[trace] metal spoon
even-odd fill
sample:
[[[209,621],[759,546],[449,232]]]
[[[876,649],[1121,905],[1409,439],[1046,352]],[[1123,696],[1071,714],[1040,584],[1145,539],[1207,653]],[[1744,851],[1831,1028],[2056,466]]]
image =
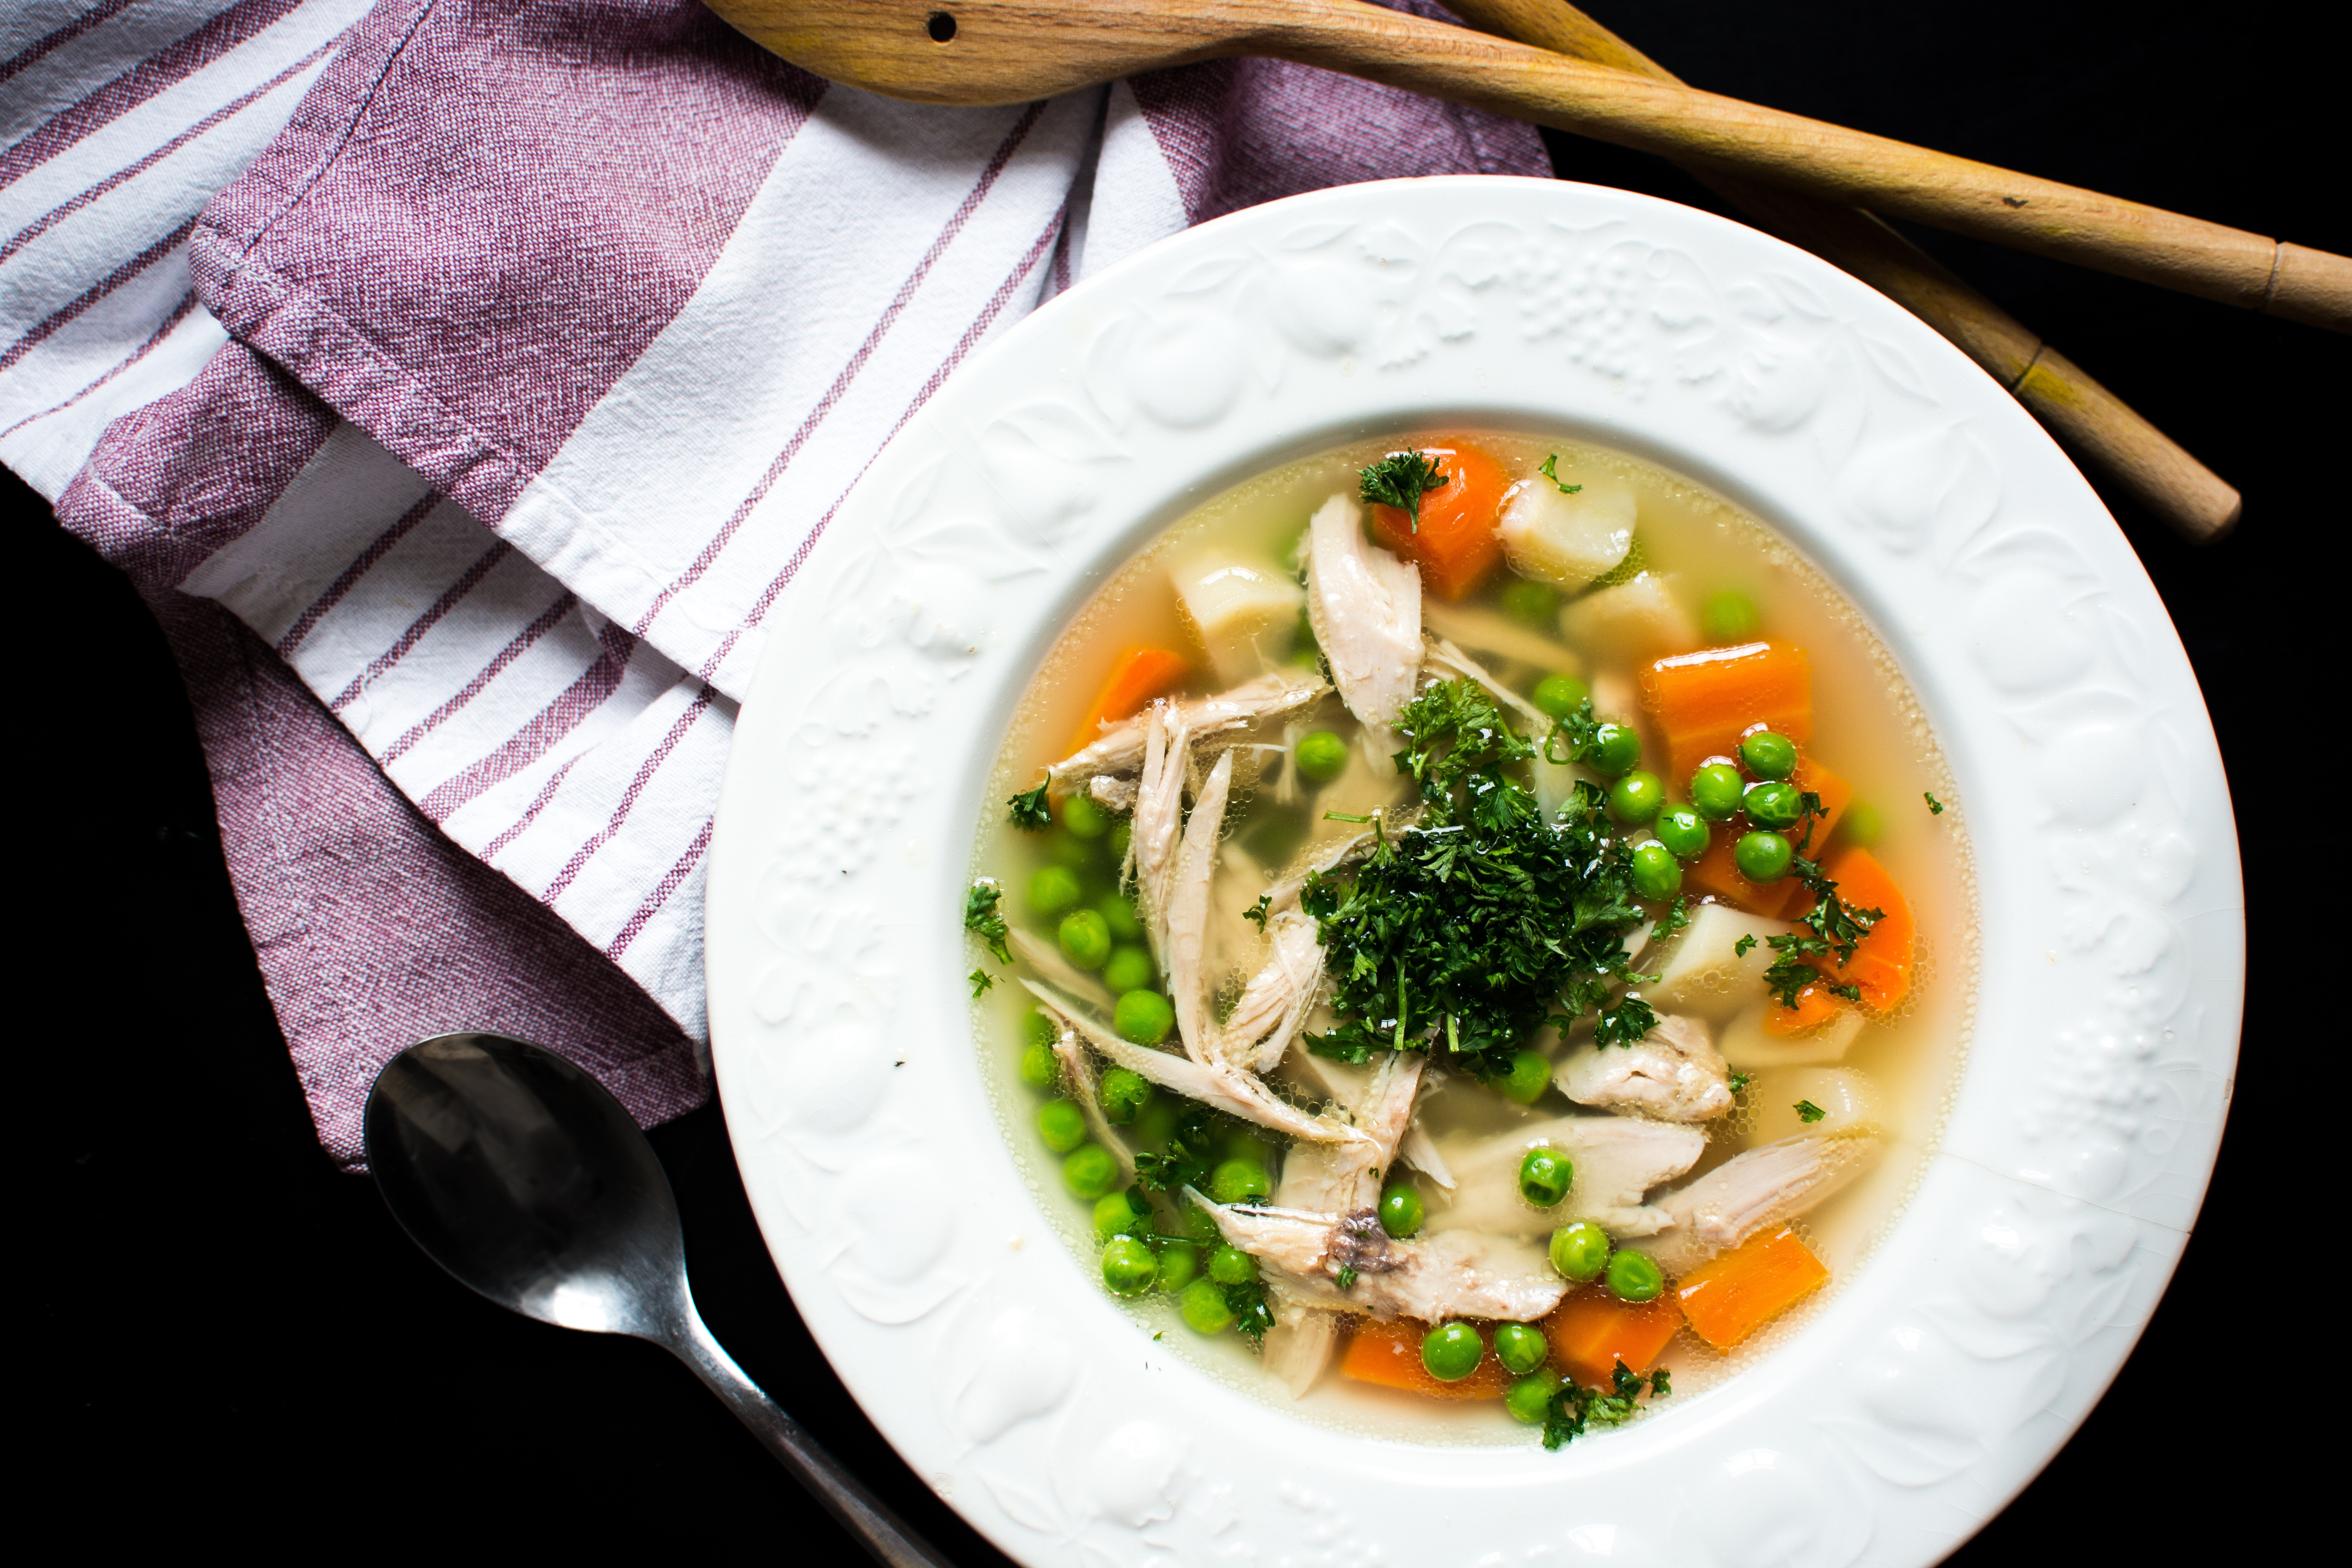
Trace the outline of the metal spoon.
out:
[[[634,1335],[667,1348],[694,1371],[831,1513],[889,1568],[948,1568],[948,1560],[911,1531],[767,1396],[719,1345],[698,1315],[688,1287],[679,1213],[658,1158],[626,1110],[590,1076],[540,1046],[488,1033],[457,1033],[429,1038],[394,1056],[376,1079],[364,1110],[363,1136],[369,1165],[394,1217],[426,1254],[465,1285],[509,1310],[565,1328]]]

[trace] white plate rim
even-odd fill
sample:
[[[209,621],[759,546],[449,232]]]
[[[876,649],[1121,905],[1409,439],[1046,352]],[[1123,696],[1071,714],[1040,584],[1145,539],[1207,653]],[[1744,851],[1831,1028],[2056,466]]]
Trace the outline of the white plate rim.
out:
[[[1166,240],[1023,320],[970,359],[878,457],[804,562],[739,719],[711,845],[706,924],[713,1062],[739,1164],[764,1238],[813,1334],[885,1436],[974,1526],[1023,1563],[1296,1561],[1936,1562],[2002,1508],[2072,1434],[2119,1368],[2171,1274],[2211,1172],[2233,1073],[2245,968],[2242,879],[2226,784],[2201,695],[2154,587],[2094,492],[2033,421],[1971,362],[1895,304],[1802,251],[1696,209],[1570,182],[1459,176],[1339,187],[1245,210]],[[971,965],[957,916],[995,735],[1052,632],[1150,530],[1262,461],[1349,433],[1481,416],[1558,423],[1681,468],[1776,522],[1861,605],[1909,675],[1953,764],[1984,931],[1973,1045],[1940,1147],[1873,1263],[1777,1354],[1720,1388],[1568,1450],[1423,1447],[1349,1436],[1280,1415],[1145,1341],[1055,1238],[984,1106],[960,976]]]

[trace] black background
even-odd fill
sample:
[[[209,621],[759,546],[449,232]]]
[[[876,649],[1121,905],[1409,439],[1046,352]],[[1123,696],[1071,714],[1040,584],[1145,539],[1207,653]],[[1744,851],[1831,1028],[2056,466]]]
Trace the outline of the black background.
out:
[[[211,1539],[252,1552],[377,1552],[484,1544],[564,1551],[753,1545],[796,1562],[853,1561],[856,1551],[685,1371],[651,1346],[543,1328],[479,1302],[412,1250],[364,1179],[337,1174],[318,1147],[233,902],[186,702],[160,637],[137,597],[10,476],[0,497],[16,613],[20,1026],[14,1032],[16,1184],[18,1518],[64,1521],[89,1544]],[[2234,538],[2200,551],[2111,500],[2175,619],[2205,690],[2231,780],[2256,924],[2241,1076],[2205,1216],[2156,1316],[2110,1393],[2040,1479],[1953,1559],[1963,1563],[2176,1556],[2227,1516],[2245,1545],[2316,1521],[2320,1457],[2277,1425],[2326,1396],[2334,1340],[2301,1272],[2325,1264],[2344,1173],[2315,1144],[2348,1032],[2313,993],[2343,966],[2312,869],[2342,861],[2318,775],[2347,721],[2342,664],[2347,340],[1977,244],[1922,235],[1931,248],[2244,490],[2246,520]],[[2040,5],[1595,0],[1594,14],[1696,85],[2338,251],[2352,250],[2339,48],[2321,46],[2282,8]],[[923,1490],[851,1404],[805,1332],[756,1237],[714,1104],[653,1133],[683,1204],[695,1286],[712,1327],[754,1376],[961,1563],[1003,1561]],[[1561,174],[1709,205],[1696,184],[1645,156],[1557,137]]]

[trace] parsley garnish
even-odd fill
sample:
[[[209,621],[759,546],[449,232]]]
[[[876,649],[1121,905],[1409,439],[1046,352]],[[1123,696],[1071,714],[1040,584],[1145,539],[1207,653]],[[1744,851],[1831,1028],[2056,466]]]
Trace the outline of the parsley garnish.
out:
[[[1241,1284],[1223,1287],[1226,1305],[1236,1316],[1235,1328],[1255,1346],[1260,1344],[1265,1332],[1275,1325],[1262,1283],[1254,1279]]]
[[[1687,895],[1678,896],[1666,914],[1660,919],[1652,931],[1651,938],[1652,942],[1662,942],[1677,934],[1690,924],[1692,918]]]
[[[1822,1121],[1827,1113],[1824,1110],[1808,1100],[1801,1100],[1794,1104],[1793,1108],[1802,1122],[1809,1125]]]
[[[1338,1289],[1343,1293],[1350,1289],[1358,1279],[1358,1272],[1350,1266],[1343,1264],[1336,1273],[1335,1281]]]
[[[1729,1091],[1735,1096],[1744,1091],[1752,1080],[1748,1073],[1742,1071],[1736,1071],[1730,1074],[1728,1081]]]
[[[1546,1025],[1601,1010],[1603,1039],[1630,1043],[1654,1024],[1654,1013],[1636,996],[1610,1005],[1613,984],[1630,977],[1622,935],[1643,919],[1632,881],[1630,853],[1602,816],[1602,792],[1580,780],[1553,822],[1546,821],[1532,792],[1505,771],[1529,761],[1536,748],[1512,730],[1492,700],[1472,681],[1433,684],[1406,709],[1397,726],[1407,744],[1395,762],[1420,784],[1423,814],[1408,832],[1381,837],[1368,858],[1346,873],[1310,878],[1301,900],[1325,947],[1339,1027],[1307,1042],[1312,1052],[1361,1065],[1375,1049],[1443,1050],[1475,1077],[1498,1077],[1527,1037]]]
[[[1639,1409],[1635,1399],[1646,1383],[1654,1399],[1670,1393],[1669,1374],[1663,1368],[1645,1380],[1633,1373],[1619,1359],[1612,1372],[1612,1391],[1606,1393],[1568,1380],[1553,1395],[1543,1427],[1542,1441],[1547,1449],[1556,1449],[1594,1426],[1613,1426],[1625,1421]]]
[[[1000,963],[1011,964],[1012,958],[1007,942],[1009,930],[998,906],[1003,892],[992,879],[983,878],[974,882],[968,894],[964,921],[965,928],[980,938]]]
[[[1580,484],[1569,484],[1561,481],[1556,473],[1557,454],[1550,454],[1539,468],[1538,472],[1552,482],[1560,493],[1572,495],[1580,492],[1583,487]]]
[[[1733,944],[1735,956],[1743,957],[1757,945],[1759,938],[1752,932],[1744,935]]]
[[[1008,799],[1011,825],[1024,830],[1034,831],[1050,826],[1052,819],[1046,800],[1049,782],[1041,784],[1033,790],[1018,794]]]
[[[1884,915],[1884,910],[1847,906],[1837,892],[1837,884],[1823,873],[1818,864],[1799,856],[1793,860],[1793,871],[1816,896],[1816,902],[1801,919],[1801,930],[1766,939],[1778,956],[1765,973],[1766,985],[1784,1007],[1794,1009],[1803,987],[1827,977],[1820,962],[1833,953],[1838,968],[1848,963],[1862,939]],[[1854,1002],[1862,1000],[1858,984],[1828,984],[1829,993]]]
[[[1176,1193],[1187,1186],[1205,1188],[1224,1137],[1213,1110],[1198,1105],[1179,1118],[1171,1132],[1167,1153],[1139,1152],[1135,1155],[1136,1184],[1146,1190]]]
[[[992,989],[995,982],[983,969],[976,967],[967,976],[972,998],[977,999]]]
[[[1620,1004],[1601,1013],[1596,1025],[1594,1038],[1598,1046],[1618,1045],[1629,1047],[1643,1037],[1657,1022],[1655,1012],[1637,995],[1627,994]]]
[[[1931,793],[1923,791],[1923,798],[1933,815],[1941,815],[1945,809],[1944,805]]]
[[[1410,511],[1412,531],[1417,532],[1423,495],[1450,482],[1438,469],[1435,461],[1420,451],[1395,452],[1360,471],[1360,499],[1367,502],[1385,504]]]
[[[1263,932],[1270,910],[1271,894],[1262,894],[1250,909],[1244,911],[1244,918],[1255,923]]]

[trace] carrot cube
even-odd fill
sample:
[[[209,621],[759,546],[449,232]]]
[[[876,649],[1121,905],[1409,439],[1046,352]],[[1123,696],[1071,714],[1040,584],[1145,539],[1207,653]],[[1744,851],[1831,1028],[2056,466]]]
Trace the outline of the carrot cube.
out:
[[[1828,971],[1837,982],[1856,985],[1866,1005],[1883,1011],[1899,1004],[1907,992],[1916,954],[1916,929],[1915,917],[1900,888],[1873,855],[1859,847],[1847,847],[1824,865],[1824,872],[1838,884],[1840,899],[1850,908],[1881,910],[1881,917],[1861,940],[1849,962]]]
[[[1480,585],[1502,557],[1502,545],[1495,531],[1508,478],[1490,456],[1467,442],[1449,438],[1418,450],[1432,459],[1448,482],[1422,496],[1417,526],[1408,510],[1382,504],[1373,507],[1372,530],[1379,541],[1401,558],[1418,564],[1424,587],[1442,600],[1457,601]]]
[[[1730,1350],[1827,1279],[1830,1272],[1787,1226],[1757,1237],[1691,1271],[1669,1293],[1694,1331],[1717,1350]]]
[[[1450,1383],[1433,1377],[1423,1362],[1421,1346],[1430,1325],[1412,1320],[1364,1320],[1355,1328],[1340,1361],[1342,1373],[1350,1378],[1442,1399],[1500,1399],[1514,1380],[1492,1352],[1492,1333],[1480,1329],[1490,1351],[1469,1377]]]
[[[1634,1373],[1645,1373],[1682,1325],[1685,1317],[1671,1289],[1647,1303],[1624,1302],[1596,1283],[1571,1292],[1541,1325],[1550,1344],[1555,1364],[1578,1383],[1608,1389],[1615,1364],[1621,1361]]]
[[[1667,747],[1669,784],[1679,788],[1708,756],[1732,755],[1743,735],[1762,724],[1802,745],[1811,735],[1810,663],[1804,650],[1792,645],[1759,642],[1659,658],[1643,673],[1643,700]]]
[[[1163,696],[1183,685],[1192,673],[1191,662],[1180,655],[1156,647],[1129,647],[1114,662],[1111,672],[1087,713],[1069,749],[1073,752],[1099,739],[1103,724],[1131,717],[1154,698]]]

